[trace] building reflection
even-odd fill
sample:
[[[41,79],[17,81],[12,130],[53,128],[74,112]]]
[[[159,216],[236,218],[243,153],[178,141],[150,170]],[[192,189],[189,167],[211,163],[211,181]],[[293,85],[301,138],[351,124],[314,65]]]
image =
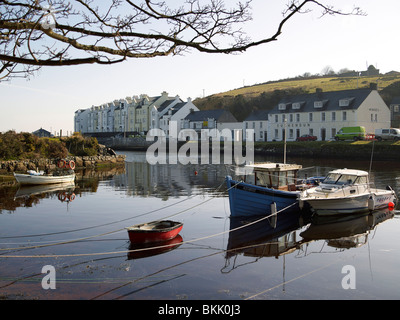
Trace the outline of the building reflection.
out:
[[[151,196],[161,198],[165,200],[171,197],[188,196],[200,193],[212,193],[218,187],[224,184],[224,179],[230,168],[222,164],[190,164],[184,165],[179,163],[175,164],[149,164],[146,160],[145,153],[137,153],[134,158],[128,159],[125,166],[126,172],[122,175],[116,175],[113,180],[113,184],[116,189],[125,190],[128,195],[135,196],[149,197]]]

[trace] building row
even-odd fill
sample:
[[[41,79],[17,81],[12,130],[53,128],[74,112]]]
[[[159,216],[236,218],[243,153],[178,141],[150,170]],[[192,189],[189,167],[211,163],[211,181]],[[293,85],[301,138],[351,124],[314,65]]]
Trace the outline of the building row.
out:
[[[84,133],[114,133],[133,132],[144,133],[153,128],[167,129],[168,121],[177,119],[179,121],[187,116],[191,111],[200,111],[192,102],[190,98],[185,102],[178,96],[173,97],[169,96],[167,92],[162,92],[160,96],[150,97],[145,94],[138,96],[128,97],[86,109],[80,109],[75,112],[74,123],[74,131]]]
[[[253,112],[242,122],[238,122],[230,112],[225,110],[208,110],[200,111],[193,103],[190,98],[185,101],[181,100],[179,96],[171,97],[164,91],[160,96],[150,97],[146,95],[118,100],[99,106],[94,106],[88,109],[80,109],[75,112],[74,129],[83,133],[126,132],[132,132],[145,133],[151,129],[156,128],[163,130],[168,136],[170,121],[175,121],[178,129],[193,129],[200,135],[203,129],[231,129],[233,139],[239,139],[241,131],[245,140],[251,138],[255,141],[281,141],[286,136],[287,141],[293,141],[305,134],[316,136],[318,140],[331,140],[342,127],[364,126],[367,133],[374,133],[375,129],[391,127],[391,121],[400,115],[398,105],[388,107],[378,92],[375,83],[368,88],[327,92],[318,89],[313,93],[285,97],[275,106],[269,110],[258,110]],[[252,129],[253,136],[251,137],[246,129]]]

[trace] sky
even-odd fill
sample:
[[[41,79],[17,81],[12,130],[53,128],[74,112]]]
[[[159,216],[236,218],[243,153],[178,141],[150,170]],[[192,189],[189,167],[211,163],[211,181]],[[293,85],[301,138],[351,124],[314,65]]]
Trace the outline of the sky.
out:
[[[367,16],[328,16],[320,17],[321,10],[315,7],[313,12],[296,16],[285,25],[282,34],[277,41],[252,48],[243,53],[233,55],[201,53],[192,51],[182,56],[174,56],[146,59],[136,59],[109,66],[101,65],[87,65],[64,67],[52,67],[42,68],[40,72],[29,79],[14,79],[9,82],[0,82],[0,132],[11,130],[29,132],[42,128],[57,134],[62,130],[63,134],[72,133],[74,116],[75,111],[130,96],[144,94],[155,97],[165,90],[171,96],[179,95],[183,100],[205,96],[255,84],[297,76],[308,72],[312,74],[320,73],[328,65],[335,71],[345,68],[352,70],[362,71],[372,64],[383,73],[394,70],[400,72],[399,57],[400,42],[398,43],[400,0],[321,0],[325,3],[332,4],[344,11],[351,10],[355,6],[360,6]],[[253,41],[274,33],[281,18],[287,0],[252,0],[253,20],[247,23],[244,28]]]

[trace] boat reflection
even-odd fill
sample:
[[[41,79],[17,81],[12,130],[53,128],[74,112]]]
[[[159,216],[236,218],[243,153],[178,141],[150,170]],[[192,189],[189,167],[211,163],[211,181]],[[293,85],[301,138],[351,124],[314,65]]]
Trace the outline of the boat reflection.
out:
[[[177,236],[170,240],[156,243],[136,244],[130,243],[129,250],[127,254],[127,258],[128,260],[145,258],[162,254],[173,250],[177,248],[182,244],[183,240],[182,236],[178,234]]]
[[[74,199],[73,194],[74,196],[75,182],[69,182],[65,183],[61,183],[48,185],[43,185],[21,186],[15,194],[15,198],[22,197],[28,197],[39,196],[42,194],[52,194],[56,193],[58,195],[58,199],[63,202],[67,199],[72,200]]]
[[[394,217],[394,211],[386,209],[372,212],[372,213],[348,215],[341,217],[322,217],[318,216],[310,225],[307,229],[299,235],[306,241],[321,240],[326,240],[327,245],[335,248],[346,249],[359,247],[367,243],[369,233],[379,224]]]
[[[258,259],[264,257],[275,257],[292,252],[298,248],[301,243],[299,239],[298,230],[309,223],[311,217],[306,213],[299,211],[288,211],[287,214],[279,215],[275,222],[272,218],[259,217],[255,217],[245,220],[239,217],[230,217],[230,230],[225,259],[225,265],[221,272],[226,274],[236,268],[235,261],[231,267],[230,262],[231,258],[236,257],[240,254],[250,257],[254,257]]]
[[[243,221],[237,218],[230,218],[230,230],[226,253],[225,257],[226,261],[224,266],[220,272],[227,273],[238,267],[236,264],[236,258],[241,254],[246,257],[252,257],[258,259],[266,257],[279,257],[302,249],[302,246],[309,244],[310,242],[323,240],[327,242],[328,246],[338,249],[347,249],[359,247],[367,243],[369,234],[377,227],[377,225],[393,218],[396,213],[387,209],[364,214],[359,214],[343,216],[323,217],[308,216],[307,213],[296,212],[286,215],[279,215],[274,228],[274,222],[267,218],[260,221],[256,219]],[[234,259],[233,265],[230,264],[233,257]]]

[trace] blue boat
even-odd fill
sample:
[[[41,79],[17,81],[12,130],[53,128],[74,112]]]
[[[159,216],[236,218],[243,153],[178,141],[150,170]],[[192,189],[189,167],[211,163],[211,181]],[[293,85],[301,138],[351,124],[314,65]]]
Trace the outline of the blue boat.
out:
[[[301,165],[277,163],[261,163],[259,164],[247,165],[246,168],[253,172],[249,177],[244,176],[248,181],[241,181],[233,180],[231,176],[227,176],[226,179],[228,189],[231,214],[232,217],[255,216],[269,215],[278,211],[278,213],[289,210],[300,210],[298,199],[301,191],[296,186],[298,172],[302,167]]]

